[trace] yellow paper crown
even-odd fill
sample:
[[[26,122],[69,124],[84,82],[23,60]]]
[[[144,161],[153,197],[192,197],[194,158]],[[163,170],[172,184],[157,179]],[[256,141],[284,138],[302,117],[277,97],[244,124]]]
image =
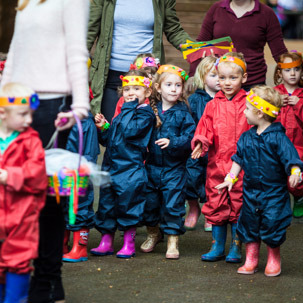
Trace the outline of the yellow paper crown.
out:
[[[122,76],[121,74],[120,78],[122,81],[122,87],[129,86],[140,86],[151,87],[152,83],[152,81],[148,78],[147,77],[132,75],[134,76]]]
[[[29,105],[31,109],[37,109],[39,105],[40,104],[39,99],[37,94],[32,94],[31,96],[21,97],[0,97],[0,105],[1,107],[16,106],[25,105]]]
[[[254,90],[250,90],[249,94],[247,95],[246,100],[255,107],[257,108],[266,114],[270,116],[276,118],[278,115],[280,110],[281,109],[271,104],[265,100],[258,96],[252,91]]]
[[[173,65],[161,65],[157,72],[159,74],[161,74],[165,72],[172,73],[177,75],[186,82],[189,77],[185,71],[183,69]]]
[[[245,74],[246,70],[246,65],[244,61],[236,57],[230,56],[223,56],[221,57],[220,58],[218,64],[220,64],[222,62],[231,62],[236,64],[242,68]]]

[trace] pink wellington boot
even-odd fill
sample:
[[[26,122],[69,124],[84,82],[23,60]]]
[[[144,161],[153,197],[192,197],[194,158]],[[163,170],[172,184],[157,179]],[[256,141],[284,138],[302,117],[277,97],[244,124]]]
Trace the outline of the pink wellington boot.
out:
[[[121,250],[117,253],[116,257],[121,258],[130,258],[135,256],[135,242],[136,232],[136,228],[131,228],[128,230],[124,231],[124,244]]]
[[[260,242],[249,242],[251,243],[246,243],[246,257],[245,264],[237,270],[237,273],[242,274],[254,274],[257,270],[258,262],[259,260],[259,256]]]
[[[113,255],[114,250],[113,246],[114,240],[114,233],[110,234],[103,234],[99,246],[90,250],[91,254],[99,256]]]
[[[63,254],[67,254],[69,250],[68,245],[69,240],[70,236],[70,232],[69,230],[65,230],[64,233],[63,249]]]
[[[197,223],[199,217],[201,213],[201,211],[198,200],[188,200],[189,210],[187,216],[185,220],[184,227],[189,230],[190,230],[194,229]]]
[[[272,277],[280,275],[281,271],[281,262],[280,251],[280,247],[272,248],[268,246],[267,247],[268,255],[267,264],[265,270],[265,275],[271,277]]]

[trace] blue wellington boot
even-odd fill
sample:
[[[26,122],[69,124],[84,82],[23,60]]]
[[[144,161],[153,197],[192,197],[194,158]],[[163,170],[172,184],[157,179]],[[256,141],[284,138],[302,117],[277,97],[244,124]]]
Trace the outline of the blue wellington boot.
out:
[[[5,296],[4,303],[22,303],[27,302],[29,288],[30,274],[19,274],[7,272],[6,275],[6,279]]]
[[[5,284],[0,284],[0,303],[1,303],[5,302],[2,300],[4,300],[4,296]]]
[[[232,223],[231,225],[231,229],[232,241],[230,247],[229,253],[226,258],[226,262],[231,263],[241,263],[242,259],[241,252],[241,248],[242,244],[236,232],[237,225],[236,223]]]
[[[212,262],[217,261],[224,259],[225,259],[225,247],[227,230],[227,226],[226,224],[224,225],[213,225],[212,228],[212,236],[213,238],[211,250],[208,253],[201,256],[201,260],[204,261],[208,261]]]

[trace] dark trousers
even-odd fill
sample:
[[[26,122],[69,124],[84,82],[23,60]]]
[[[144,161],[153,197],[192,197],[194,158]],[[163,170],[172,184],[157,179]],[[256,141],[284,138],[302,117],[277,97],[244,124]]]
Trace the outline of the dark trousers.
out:
[[[35,270],[31,282],[29,297],[29,303],[51,303],[55,301],[64,299],[64,292],[61,280],[61,273],[63,246],[63,241],[65,225],[62,205],[58,205],[54,197],[47,196],[45,206],[41,212],[39,222],[40,234],[38,258],[34,262]],[[59,112],[70,110],[71,101],[71,97],[65,97],[54,99],[40,100],[40,106],[34,113],[32,127],[38,131],[44,147],[46,146],[55,130],[54,122]],[[58,147],[65,148],[67,141],[69,130],[59,132],[58,143]]]

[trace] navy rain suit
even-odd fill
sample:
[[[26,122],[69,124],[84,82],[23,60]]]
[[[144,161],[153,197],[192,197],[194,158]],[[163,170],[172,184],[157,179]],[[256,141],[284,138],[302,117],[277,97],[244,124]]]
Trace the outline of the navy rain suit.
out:
[[[185,193],[187,199],[192,200],[196,200],[200,199],[200,203],[205,202],[206,198],[205,189],[206,175],[207,161],[208,159],[206,155],[197,159],[193,159],[189,157],[186,164],[187,176],[187,181]],[[206,91],[201,89],[197,89],[194,94],[191,95],[188,100],[190,107],[191,113],[196,124],[197,125],[199,121],[202,116],[207,103],[213,99]]]
[[[86,196],[82,197],[79,197],[78,204],[78,212],[76,216],[76,221],[74,225],[69,225],[68,214],[68,202],[65,203],[64,212],[65,214],[66,230],[77,231],[83,228],[90,228],[94,227],[94,211],[93,207],[94,197],[94,192],[93,185],[89,183]],[[81,120],[82,127],[83,131],[83,149],[82,154],[89,162],[97,163],[97,159],[100,151],[98,140],[97,129],[94,122],[94,118],[90,112],[88,118]],[[72,152],[77,153],[79,152],[79,131],[77,125],[74,125],[69,134],[66,149]],[[69,197],[68,199],[65,201],[69,201]]]
[[[112,124],[108,130],[104,132],[99,132],[99,140],[102,145],[106,146],[106,150],[103,161],[102,170],[110,172],[112,181],[112,185],[108,188],[100,189],[100,196],[98,210],[95,215],[95,226],[97,230],[103,234],[115,232],[117,228],[123,231],[135,226],[142,221],[146,199],[144,193],[148,179],[144,165],[144,161],[146,157],[148,144],[150,140],[155,120],[155,116],[151,107],[146,104],[138,105],[138,100],[124,103],[122,107],[121,113],[112,120]]]
[[[185,230],[184,228],[185,202],[186,170],[186,162],[191,152],[191,141],[193,137],[195,129],[195,123],[185,103],[177,101],[178,103],[166,111],[162,113],[162,101],[157,104],[159,115],[162,122],[162,127],[154,129],[150,143],[148,156],[146,162],[146,168],[149,180],[146,193],[146,197],[147,201],[144,213],[144,221],[147,226],[154,226],[161,222],[160,227],[165,234],[174,235],[184,234]],[[169,147],[163,149],[154,143],[155,141],[162,138],[166,138],[170,139]]]
[[[232,160],[239,164],[244,171],[243,188],[243,203],[238,222],[237,232],[241,241],[245,243],[263,241],[272,248],[280,246],[286,240],[286,228],[290,225],[292,217],[289,194],[287,187],[287,180],[292,166],[296,165],[303,169],[303,165],[295,148],[285,133],[285,128],[278,122],[270,125],[261,135],[256,134],[257,126],[242,134],[237,144],[237,153],[232,156]]]

